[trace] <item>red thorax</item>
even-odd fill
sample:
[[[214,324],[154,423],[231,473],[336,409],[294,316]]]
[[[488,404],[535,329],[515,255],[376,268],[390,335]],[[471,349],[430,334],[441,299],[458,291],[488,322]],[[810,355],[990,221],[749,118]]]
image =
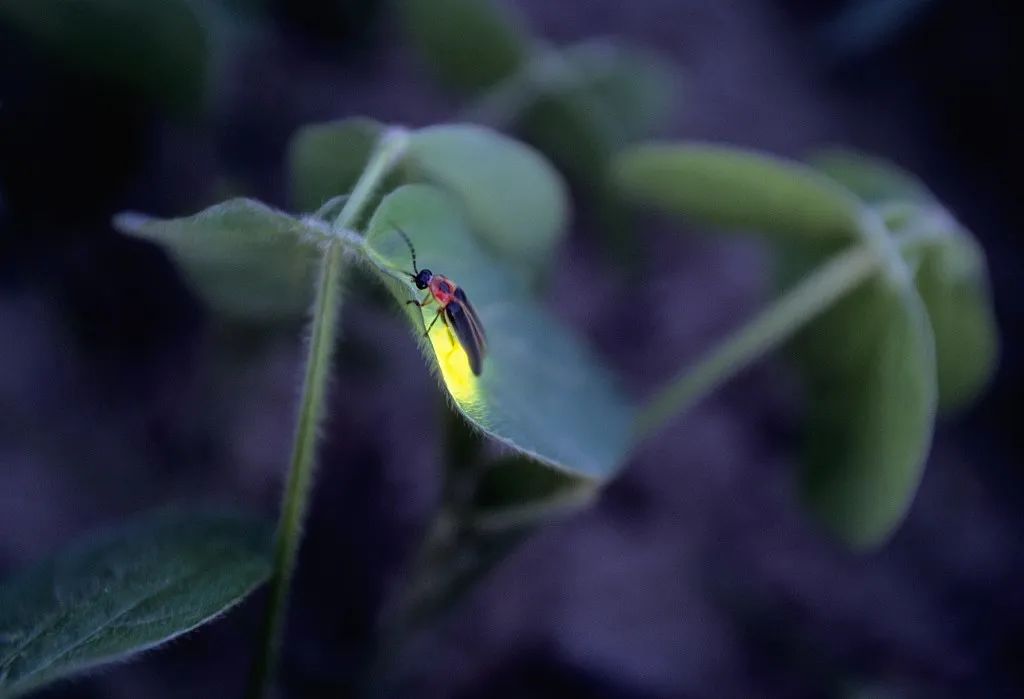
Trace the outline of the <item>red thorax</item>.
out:
[[[446,306],[453,300],[456,286],[450,279],[441,275],[434,274],[429,283],[429,291],[434,298],[442,308]]]

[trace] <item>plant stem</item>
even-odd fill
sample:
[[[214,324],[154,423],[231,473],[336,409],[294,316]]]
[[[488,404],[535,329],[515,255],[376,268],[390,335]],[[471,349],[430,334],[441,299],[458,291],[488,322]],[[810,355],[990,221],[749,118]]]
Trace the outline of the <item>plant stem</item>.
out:
[[[333,225],[337,237],[326,244],[312,312],[311,330],[295,435],[279,521],[275,539],[270,595],[260,652],[252,673],[249,694],[253,699],[267,696],[275,675],[282,639],[290,589],[304,522],[308,508],[316,456],[318,427],[326,411],[327,387],[341,301],[340,282],[343,265],[343,248],[352,246],[350,230],[363,213],[375,190],[401,157],[407,142],[405,130],[393,129],[383,135],[371,159]]]
[[[881,263],[874,249],[862,245],[843,252],[828,261],[791,289],[757,317],[727,338],[696,364],[685,370],[654,396],[639,413],[634,428],[636,444],[662,428],[675,415],[688,409],[719,386],[764,354],[778,347],[798,330],[875,273]]]
[[[250,695],[255,698],[265,696],[275,673],[281,643],[290,587],[296,562],[300,538],[307,510],[316,456],[317,428],[325,412],[326,390],[340,304],[339,283],[342,265],[342,251],[340,243],[330,243],[323,259],[314,307],[308,355],[302,389],[296,431],[275,542],[269,604],[264,629],[262,650],[253,673]]]

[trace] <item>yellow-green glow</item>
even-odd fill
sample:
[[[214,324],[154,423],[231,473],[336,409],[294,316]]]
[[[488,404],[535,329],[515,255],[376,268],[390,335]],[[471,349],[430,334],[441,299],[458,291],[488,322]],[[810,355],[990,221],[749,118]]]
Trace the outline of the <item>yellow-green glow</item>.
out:
[[[478,378],[472,372],[466,352],[453,336],[448,327],[439,321],[431,331],[429,337],[445,383],[452,396],[460,403],[473,403],[479,398]],[[426,322],[433,321],[435,312],[427,313]]]

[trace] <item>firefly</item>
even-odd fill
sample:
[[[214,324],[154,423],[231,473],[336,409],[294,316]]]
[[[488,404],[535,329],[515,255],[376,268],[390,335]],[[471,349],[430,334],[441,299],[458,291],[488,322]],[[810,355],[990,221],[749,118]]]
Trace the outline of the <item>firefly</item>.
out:
[[[482,371],[482,363],[487,351],[486,338],[481,321],[462,288],[457,285],[449,278],[426,269],[418,269],[415,250],[411,241],[404,231],[395,227],[409,248],[412,260],[413,273],[405,272],[418,289],[429,291],[421,301],[411,300],[406,302],[423,308],[433,302],[438,303],[438,310],[425,333],[427,337],[439,318],[440,318],[465,352],[474,375],[479,376]]]

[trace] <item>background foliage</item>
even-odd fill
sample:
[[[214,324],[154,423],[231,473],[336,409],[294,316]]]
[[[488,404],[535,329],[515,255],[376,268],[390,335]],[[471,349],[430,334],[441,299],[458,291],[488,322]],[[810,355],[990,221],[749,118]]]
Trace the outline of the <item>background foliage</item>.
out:
[[[895,21],[902,44],[877,34],[815,50],[812,11],[777,22],[768,3],[740,12],[647,4],[625,19],[612,8],[572,18],[527,2],[512,29],[485,14],[446,42],[505,33],[484,47],[500,57],[463,82],[458,66],[434,67],[459,98],[429,91],[418,61],[439,44],[421,3],[402,4],[400,11],[316,9],[317,3],[162,3],[160,26],[201,27],[210,34],[122,32],[124,43],[89,34],[118,3],[94,2],[98,19],[39,27],[38,16],[13,1],[0,8],[0,51],[25,69],[0,73],[0,200],[4,333],[0,401],[7,418],[0,443],[11,500],[3,566],[39,560],[72,534],[177,496],[218,495],[272,513],[293,417],[297,325],[324,225],[304,216],[345,188],[300,173],[334,140],[334,126],[298,132],[308,122],[362,113],[413,124],[474,119],[513,130],[544,150],[569,177],[581,212],[567,241],[561,237],[565,193],[556,185],[537,186],[547,205],[470,197],[476,184],[540,183],[536,176],[491,177],[492,158],[456,157],[463,133],[427,128],[394,180],[439,186],[461,205],[485,255],[509,259],[509,278],[472,279],[485,301],[495,280],[530,297],[545,288],[553,322],[575,328],[637,397],[651,394],[672,372],[854,236],[849,209],[812,171],[791,162],[712,153],[697,180],[640,202],[649,207],[678,192],[704,191],[699,199],[666,202],[684,223],[632,217],[607,176],[624,149],[670,123],[671,134],[745,143],[792,155],[831,139],[851,142],[909,164],[937,194],[890,166],[835,151],[807,161],[858,197],[893,237],[937,232],[945,241],[901,262],[791,347],[792,365],[777,360],[751,373],[635,454],[631,468],[600,495],[577,479],[502,459],[438,417],[445,410],[392,302],[371,282],[372,266],[345,278],[346,302],[321,479],[312,514],[284,666],[284,685],[300,695],[344,691],[367,664],[376,616],[394,598],[414,613],[437,606],[494,562],[541,516],[591,503],[593,509],[532,541],[424,643],[454,650],[466,631],[478,634],[468,662],[415,663],[402,673],[408,688],[524,692],[562,682],[586,691],[653,691],[820,692],[840,687],[991,692],[1014,684],[998,650],[1013,639],[1017,616],[1007,594],[1021,569],[1011,543],[1017,528],[1010,420],[1018,358],[1007,349],[992,398],[970,407],[993,370],[996,347],[985,262],[969,226],[990,253],[999,314],[1013,348],[1013,294],[1003,294],[1018,250],[1001,235],[1013,207],[999,198],[1006,157],[997,146],[1010,111],[970,80],[925,81],[914,110],[879,116],[876,104],[900,104],[884,91],[927,56],[942,55],[948,77],[965,76],[966,26],[986,26],[986,47],[999,51],[1002,26],[952,3]],[[242,639],[262,600],[145,661],[55,692],[236,692],[251,650]],[[808,470],[807,491],[828,515],[857,500],[881,505],[870,523],[859,506],[830,523],[854,542],[876,540],[901,514],[916,483],[935,402],[961,419],[939,425],[938,445],[907,524],[883,555],[865,559],[841,554],[798,510],[788,477],[796,468],[803,414],[820,415],[845,457],[825,480]],[[249,197],[204,214],[219,230],[266,230],[268,245],[219,290],[228,256],[168,233],[164,223],[237,194]],[[632,45],[655,47],[689,70],[682,117],[669,118],[659,75],[679,71]],[[120,227],[172,243],[183,275],[149,244],[113,235],[109,215],[124,208],[152,212],[153,219],[119,218]],[[339,153],[310,167],[328,168],[365,155],[377,125],[361,121]],[[216,559],[260,571],[248,528]],[[677,235],[717,227],[762,231],[761,244]],[[444,575],[424,587],[385,595],[427,559]],[[833,61],[834,71],[814,79],[794,69],[805,50]],[[851,424],[835,397],[880,408],[873,424]],[[976,139],[946,138],[969,120],[956,104],[988,116]],[[443,514],[419,557],[411,554],[435,502]],[[827,107],[829,90],[841,89],[857,106],[837,118]],[[481,275],[477,252],[451,263],[462,279]],[[906,466],[862,478],[877,453]],[[167,65],[190,67],[182,81],[147,82]],[[232,603],[251,581],[222,587],[214,607]],[[872,60],[892,70],[869,86],[843,75],[877,75]],[[818,394],[793,391],[789,376],[827,387]],[[797,176],[779,188],[765,190],[779,166]],[[941,55],[921,40],[949,26]],[[701,211],[732,182],[743,194]],[[915,47],[913,61],[871,44]],[[2,625],[0,641],[22,647],[24,637]],[[226,315],[208,313],[195,294],[214,299]],[[536,218],[524,233],[509,226],[525,212]],[[51,39],[60,26],[80,32],[73,42]],[[887,375],[907,382],[894,403]],[[346,533],[369,527],[378,534],[371,543]],[[969,92],[944,103],[947,83]],[[436,12],[466,12],[466,3],[445,3]],[[591,39],[614,31],[631,44]],[[624,435],[605,431],[599,438],[620,446]],[[500,346],[529,331],[512,326]],[[1003,61],[986,67],[997,86]],[[177,664],[171,683],[152,679]],[[777,265],[777,288],[761,274]],[[522,638],[510,654],[501,638]],[[369,69],[371,54],[392,57]],[[883,368],[865,381],[864,365]]]

